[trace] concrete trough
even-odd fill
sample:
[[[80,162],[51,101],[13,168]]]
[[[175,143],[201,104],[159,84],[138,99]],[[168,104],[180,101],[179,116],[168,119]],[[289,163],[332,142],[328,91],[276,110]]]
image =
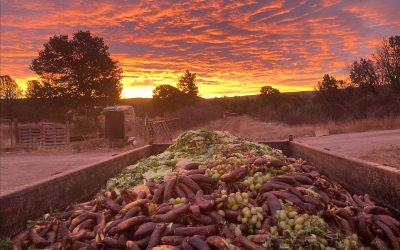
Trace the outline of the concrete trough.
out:
[[[291,155],[305,159],[313,165],[320,173],[325,175],[331,180],[339,183],[352,193],[367,193],[376,201],[387,207],[400,216],[400,169],[375,163],[336,153],[333,153],[326,150],[314,147],[298,142],[290,142],[290,147]]]
[[[35,183],[30,184],[20,189],[5,193],[0,196],[0,238],[16,234],[24,228],[28,219],[35,219],[52,209],[63,209],[69,204],[73,202],[84,201],[92,198],[104,185],[108,179],[117,174],[125,167],[141,159],[153,154],[157,154],[162,152],[161,148],[148,145],[125,152],[111,158],[79,167],[56,176],[53,176]]]
[[[26,221],[30,219],[35,219],[49,211],[49,208],[64,208],[71,203],[91,199],[106,182],[110,178],[114,176],[125,167],[134,163],[141,159],[164,151],[171,144],[152,144],[123,153],[111,158],[81,167],[30,185],[23,188],[0,196],[0,238],[11,236],[24,229]],[[282,150],[286,155],[301,157],[312,163],[319,171],[330,179],[340,183],[350,191],[356,193],[368,193],[375,200],[396,211],[400,211],[400,170],[393,168],[329,152],[297,142],[287,141],[262,142],[263,143]]]

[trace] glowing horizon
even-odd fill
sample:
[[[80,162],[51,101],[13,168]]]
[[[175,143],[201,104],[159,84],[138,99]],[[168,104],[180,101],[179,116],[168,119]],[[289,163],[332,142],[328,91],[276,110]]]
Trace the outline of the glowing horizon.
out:
[[[90,30],[94,35],[103,37],[112,57],[119,61],[124,71],[122,98],[151,97],[152,90],[159,84],[169,84],[174,85],[186,69],[197,73],[200,95],[207,98],[213,97],[257,94],[261,86],[270,85],[284,92],[304,91],[311,90],[326,72],[340,79],[346,77],[346,66],[360,57],[368,57],[383,38],[399,34],[400,20],[398,13],[400,2],[395,0],[377,1],[324,0],[320,1],[299,0],[293,1],[274,0],[257,2],[253,0],[227,3],[221,0],[211,2],[207,1],[114,1],[97,3],[88,1],[71,1],[57,2],[46,0],[40,2],[11,0],[1,2],[1,75],[8,74],[24,88],[27,80],[36,79],[35,73],[29,70],[29,64],[49,38],[55,34],[71,34],[79,30]]]

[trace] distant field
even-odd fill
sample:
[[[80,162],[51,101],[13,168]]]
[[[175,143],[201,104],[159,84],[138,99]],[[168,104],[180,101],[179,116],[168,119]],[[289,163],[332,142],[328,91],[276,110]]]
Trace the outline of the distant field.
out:
[[[315,136],[315,132],[321,129],[328,130],[330,134],[339,134],[357,132],[361,132],[379,130],[397,129],[400,128],[400,118],[371,118],[362,120],[347,122],[336,123],[332,122],[312,125],[300,125],[290,126],[284,123],[270,122],[265,122],[246,115],[241,116],[230,117],[219,119],[198,127],[196,128],[202,128],[214,130],[224,130],[245,137],[256,140],[263,140],[286,139],[289,135],[293,135],[295,137],[304,137]]]
[[[269,123],[258,120],[248,116],[237,116],[216,120],[198,128],[203,128],[213,130],[223,130],[238,135],[258,141],[281,139],[287,139],[289,135],[293,135],[296,139],[324,149],[387,165],[400,167],[400,130],[392,130],[400,128],[400,118],[368,119],[350,122],[309,125],[290,126],[282,123]],[[314,137],[316,131],[321,129],[328,130],[332,136]],[[358,132],[368,132],[366,133],[356,133]]]

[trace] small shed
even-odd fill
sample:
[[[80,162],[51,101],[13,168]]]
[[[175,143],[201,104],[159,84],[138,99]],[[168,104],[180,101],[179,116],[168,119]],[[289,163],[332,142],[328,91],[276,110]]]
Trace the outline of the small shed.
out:
[[[135,113],[133,107],[128,105],[117,105],[115,106],[111,106],[104,108],[105,124],[105,139],[123,139],[127,137],[131,137],[136,135],[135,127],[136,119]]]

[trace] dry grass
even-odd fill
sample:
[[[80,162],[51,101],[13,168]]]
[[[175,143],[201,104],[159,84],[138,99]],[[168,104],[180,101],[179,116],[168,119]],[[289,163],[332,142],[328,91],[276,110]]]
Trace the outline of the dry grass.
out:
[[[383,130],[400,129],[400,117],[385,117],[383,118],[368,118],[360,120],[347,121],[341,122],[332,122],[317,124],[309,125],[311,124],[297,125],[293,126],[283,125],[281,126],[288,127],[293,131],[293,135],[315,135],[315,131],[319,129],[327,129],[329,132],[329,134],[340,134],[358,132],[374,131],[379,130]]]
[[[196,126],[193,128],[203,128],[213,130],[223,130],[252,139],[259,140],[287,139],[289,135],[293,135],[295,137],[302,137],[315,136],[315,132],[320,129],[327,129],[330,134],[336,134],[377,130],[397,129],[400,128],[400,117],[374,118],[337,123],[333,122],[317,124],[308,124],[291,126],[283,123],[269,122],[265,122],[246,115],[245,116],[231,117],[215,120],[201,126]]]
[[[400,128],[400,117],[385,117],[383,118],[368,118],[361,120],[357,120],[339,123],[335,123],[331,122],[326,125],[331,134],[337,134],[353,132],[362,132],[376,130],[385,130],[396,129]]]

